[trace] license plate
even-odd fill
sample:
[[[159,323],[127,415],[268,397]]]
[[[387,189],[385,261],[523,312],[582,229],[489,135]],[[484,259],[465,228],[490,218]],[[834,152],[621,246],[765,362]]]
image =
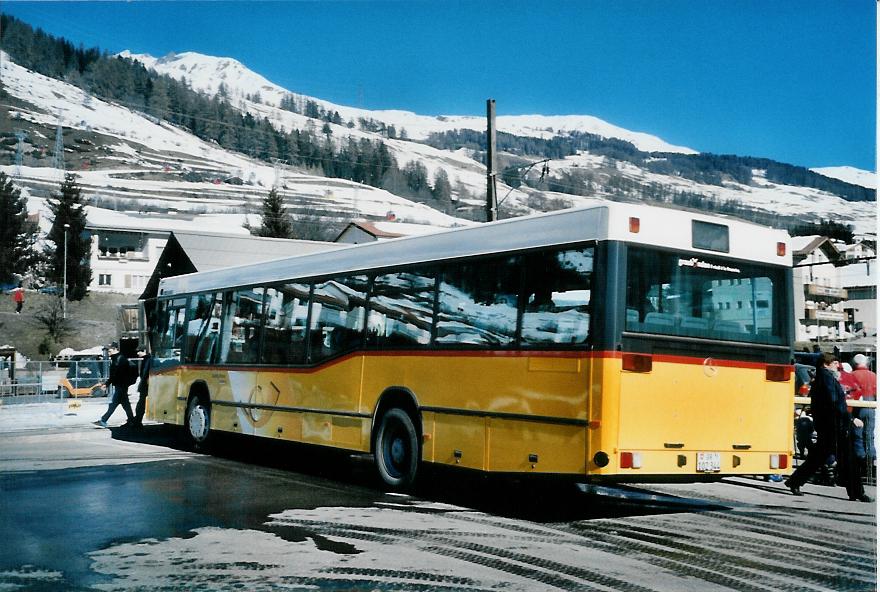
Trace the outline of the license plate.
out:
[[[697,472],[719,472],[721,469],[721,454],[718,452],[697,452],[697,461],[696,468]]]

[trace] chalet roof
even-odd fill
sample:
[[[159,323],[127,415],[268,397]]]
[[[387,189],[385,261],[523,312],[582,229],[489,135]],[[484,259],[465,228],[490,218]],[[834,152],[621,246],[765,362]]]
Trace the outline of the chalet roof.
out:
[[[327,242],[261,237],[247,235],[174,231],[172,235],[183,249],[198,271],[202,271],[252,263],[322,251],[341,247]]]
[[[428,225],[385,221],[377,221],[357,220],[349,223],[339,234],[335,240],[336,241],[352,228],[358,228],[376,238],[377,239],[385,239],[398,238],[408,236],[420,235],[446,229],[439,229]]]
[[[207,271],[268,261],[281,258],[286,258],[340,248],[344,246],[326,242],[275,238],[258,237],[247,235],[201,232],[173,231],[140,298],[149,299],[156,296],[160,279],[200,271]]]
[[[795,264],[803,260],[811,253],[818,249],[823,252],[827,259],[836,265],[838,261],[842,262],[843,256],[830,238],[822,236],[813,235],[811,236],[797,236],[791,237],[792,256]]]

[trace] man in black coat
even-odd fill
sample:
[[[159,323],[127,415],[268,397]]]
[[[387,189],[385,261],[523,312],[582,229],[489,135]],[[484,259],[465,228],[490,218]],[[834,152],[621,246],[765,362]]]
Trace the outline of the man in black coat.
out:
[[[148,351],[142,359],[139,377],[139,381],[137,390],[139,395],[135,410],[135,415],[133,425],[136,428],[141,428],[146,406],[146,401],[148,394],[149,382],[149,378],[152,362],[152,357]]]
[[[835,374],[839,363],[833,354],[823,353],[817,363],[817,373],[810,390],[811,408],[817,439],[814,445],[809,451],[806,461],[798,467],[785,484],[791,491],[793,495],[803,495],[800,488],[826,461],[831,454],[837,455],[839,461],[848,466],[851,452],[849,433],[852,421],[846,405],[845,394]],[[858,491],[848,485],[847,489],[850,499],[857,501],[867,501],[859,480]]]
[[[108,409],[102,417],[94,423],[102,427],[108,427],[107,422],[117,407],[121,405],[127,416],[127,421],[125,425],[133,425],[134,417],[128,397],[128,388],[132,384],[131,377],[130,363],[127,357],[116,348],[110,347],[110,362],[109,375],[104,387],[111,385],[113,389]]]

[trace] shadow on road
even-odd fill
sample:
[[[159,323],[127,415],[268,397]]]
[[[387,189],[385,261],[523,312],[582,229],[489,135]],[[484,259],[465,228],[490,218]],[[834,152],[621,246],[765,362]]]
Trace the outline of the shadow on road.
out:
[[[647,488],[622,485],[610,486],[586,486],[577,484],[570,479],[488,475],[477,472],[423,465],[418,484],[413,494],[422,499],[464,507],[495,515],[538,522],[561,522],[671,513],[686,513],[725,510],[729,507],[702,500],[658,493]],[[375,473],[372,457],[316,446],[223,433],[213,434],[209,445],[194,450],[181,429],[174,426],[149,425],[137,431],[121,427],[111,429],[115,439],[198,452],[235,462],[270,468],[305,476],[331,480],[351,487],[379,491],[385,490]]]

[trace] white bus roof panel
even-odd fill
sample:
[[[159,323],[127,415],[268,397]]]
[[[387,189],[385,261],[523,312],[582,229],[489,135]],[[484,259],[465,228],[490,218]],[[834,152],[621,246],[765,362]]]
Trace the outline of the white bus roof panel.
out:
[[[249,265],[214,270],[163,279],[160,285],[159,296],[232,287],[273,283],[288,279],[338,275],[363,269],[378,269],[418,263],[568,244],[592,240],[615,240],[723,257],[788,266],[792,263],[788,236],[786,232],[738,220],[666,208],[610,202],[604,205],[553,212],[431,234],[363,244],[335,250],[291,257]],[[729,228],[729,253],[724,253],[692,247],[692,220],[724,225]],[[639,232],[630,232],[630,218],[639,218]],[[777,256],[777,242],[786,244],[785,256]]]

